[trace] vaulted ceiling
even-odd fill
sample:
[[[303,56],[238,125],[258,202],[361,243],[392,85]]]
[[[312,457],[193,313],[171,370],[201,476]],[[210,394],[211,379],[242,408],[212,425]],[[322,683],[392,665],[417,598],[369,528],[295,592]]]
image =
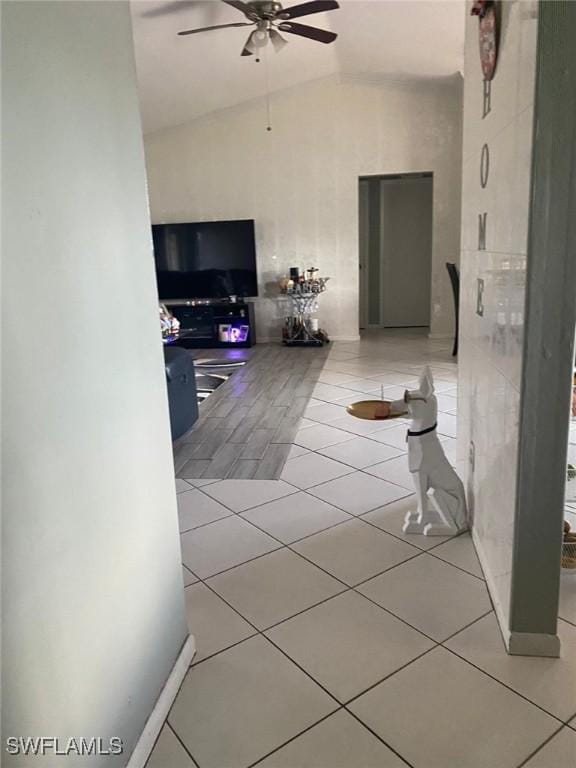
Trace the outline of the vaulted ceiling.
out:
[[[262,96],[268,87],[273,91],[332,74],[396,78],[428,78],[445,77],[462,70],[465,0],[339,0],[341,9],[297,20],[338,32],[338,38],[334,44],[325,45],[292,35],[285,35],[290,44],[277,54],[268,46],[260,64],[251,57],[241,58],[240,53],[247,37],[246,28],[232,28],[212,31],[187,37],[178,37],[177,32],[184,29],[243,21],[244,17],[236,9],[217,0],[135,0],[132,4],[134,37],[144,131],[148,133]],[[284,7],[297,4],[301,0],[287,0]]]

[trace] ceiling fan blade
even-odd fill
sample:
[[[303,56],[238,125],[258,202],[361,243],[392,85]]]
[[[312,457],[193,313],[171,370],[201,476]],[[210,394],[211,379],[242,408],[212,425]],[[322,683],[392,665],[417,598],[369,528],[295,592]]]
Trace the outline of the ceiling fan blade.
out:
[[[150,18],[159,17],[176,13],[205,4],[202,0],[176,0],[172,2],[168,2],[157,8],[153,8],[142,13],[142,17]]]
[[[281,22],[278,26],[279,29],[284,32],[301,36],[326,44],[333,42],[337,37],[337,33],[317,28],[288,21],[286,22]]]
[[[196,29],[181,31],[177,33],[180,36],[184,36],[212,30],[227,28],[238,27],[252,26],[254,22],[239,22],[237,23],[232,23],[205,27]]]
[[[272,44],[276,52],[280,52],[287,42],[275,29],[271,28],[269,31],[269,36]]]
[[[249,36],[241,53],[241,56],[245,57],[254,55],[256,48],[253,42],[255,31],[249,35]]]
[[[338,9],[340,4],[334,0],[311,0],[311,1],[296,5],[282,10],[278,13],[276,18],[281,20],[301,17],[312,14]]]
[[[241,0],[221,0],[226,4],[231,6],[243,13],[245,16],[251,20],[255,20],[258,19],[258,14],[246,3]]]

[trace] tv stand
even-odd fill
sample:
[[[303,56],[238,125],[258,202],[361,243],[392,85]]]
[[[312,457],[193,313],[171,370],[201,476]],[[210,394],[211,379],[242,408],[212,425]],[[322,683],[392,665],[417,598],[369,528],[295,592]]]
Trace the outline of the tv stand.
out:
[[[248,348],[255,344],[256,339],[253,303],[242,300],[232,302],[227,299],[188,299],[190,300],[167,301],[163,302],[180,323],[180,331],[172,343],[187,348]]]

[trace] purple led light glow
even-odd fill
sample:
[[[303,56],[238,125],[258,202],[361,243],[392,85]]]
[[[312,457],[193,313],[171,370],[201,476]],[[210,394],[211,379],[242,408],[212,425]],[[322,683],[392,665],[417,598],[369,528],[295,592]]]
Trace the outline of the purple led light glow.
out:
[[[222,340],[231,343],[242,343],[247,341],[249,330],[249,326],[245,325],[231,325],[224,328],[226,329],[221,329],[221,336]]]

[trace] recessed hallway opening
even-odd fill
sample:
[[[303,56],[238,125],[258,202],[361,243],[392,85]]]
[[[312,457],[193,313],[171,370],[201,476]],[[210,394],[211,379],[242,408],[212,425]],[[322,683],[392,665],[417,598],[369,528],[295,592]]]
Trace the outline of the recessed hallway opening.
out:
[[[359,247],[360,289],[359,300],[361,329],[415,327],[426,328],[430,327],[432,252],[433,173],[408,173],[363,177],[359,178]]]

